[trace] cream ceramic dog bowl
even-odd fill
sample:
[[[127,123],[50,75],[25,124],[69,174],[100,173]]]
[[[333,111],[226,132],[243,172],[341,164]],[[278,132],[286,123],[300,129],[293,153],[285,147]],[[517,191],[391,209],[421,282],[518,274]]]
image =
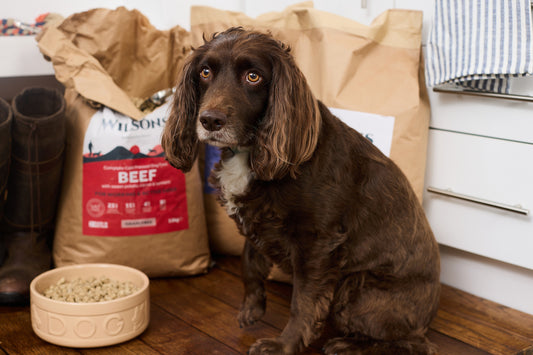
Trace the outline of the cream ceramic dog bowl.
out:
[[[127,341],[141,334],[148,327],[150,310],[149,293],[149,278],[139,270],[125,266],[110,264],[80,264],[53,269],[43,273],[35,278],[30,285],[31,321],[34,332],[41,338],[53,344],[70,347],[85,348],[107,346]],[[51,285],[57,284],[60,279],[73,280],[77,278],[87,279],[91,277],[98,278],[102,276],[121,282],[130,282],[137,287],[137,291],[127,296],[108,301],[89,303],[77,303],[53,300],[44,296],[43,292]]]

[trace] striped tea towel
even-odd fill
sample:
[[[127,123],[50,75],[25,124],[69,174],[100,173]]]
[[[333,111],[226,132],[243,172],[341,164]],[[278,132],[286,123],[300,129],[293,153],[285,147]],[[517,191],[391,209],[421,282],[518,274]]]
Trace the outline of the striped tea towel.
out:
[[[533,74],[533,57],[531,15],[531,0],[435,0],[435,12],[433,26],[430,32],[426,53],[426,73],[427,81],[430,86],[446,83],[451,83],[473,89],[495,92],[509,92],[508,78]]]

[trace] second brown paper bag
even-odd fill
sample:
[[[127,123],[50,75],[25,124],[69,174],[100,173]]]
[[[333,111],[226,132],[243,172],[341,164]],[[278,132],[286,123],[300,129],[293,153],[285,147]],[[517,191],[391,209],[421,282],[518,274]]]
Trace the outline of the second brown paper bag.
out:
[[[264,14],[254,19],[240,13],[219,10],[207,7],[193,7],[191,11],[191,28],[193,47],[203,45],[203,36],[210,38],[212,34],[236,26],[272,33],[276,38],[290,45],[292,53],[305,76],[315,96],[333,109],[335,114],[344,120],[350,120],[353,112],[364,120],[371,120],[370,124],[384,122],[389,135],[389,142],[384,151],[406,174],[420,200],[422,195],[426,156],[429,116],[429,104],[424,81],[421,48],[422,13],[418,11],[402,10],[390,10],[380,15],[368,26],[340,16],[314,9],[311,2],[290,6],[283,11]],[[242,249],[244,240],[234,227],[224,225],[234,223],[216,203],[213,195],[206,195],[206,217],[211,238],[217,238],[215,251],[236,254]],[[379,134],[363,127],[359,131],[372,141]]]

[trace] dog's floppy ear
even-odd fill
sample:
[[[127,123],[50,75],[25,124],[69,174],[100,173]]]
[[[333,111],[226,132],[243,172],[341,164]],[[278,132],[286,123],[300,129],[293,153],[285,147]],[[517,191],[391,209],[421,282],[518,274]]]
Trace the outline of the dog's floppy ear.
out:
[[[257,135],[257,141],[251,156],[251,167],[255,174],[257,179],[264,180],[270,180],[282,178],[289,173],[293,178],[297,178],[299,165],[310,159],[313,154],[317,144],[321,121],[318,105],[302,73],[297,66],[288,49],[283,48],[273,53],[272,67],[273,65],[268,107],[264,118],[259,127]]]
[[[171,165],[185,172],[190,171],[198,154],[198,137],[196,131],[196,122],[198,106],[198,85],[195,61],[195,57],[193,54],[185,64],[181,76],[178,82],[174,96],[170,115],[166,123],[162,136],[162,146],[167,159]]]

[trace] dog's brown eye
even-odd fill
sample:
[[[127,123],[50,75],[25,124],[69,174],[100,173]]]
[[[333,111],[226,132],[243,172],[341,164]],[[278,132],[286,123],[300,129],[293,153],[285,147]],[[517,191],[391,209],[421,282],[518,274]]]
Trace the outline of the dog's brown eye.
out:
[[[261,78],[257,73],[251,72],[246,75],[246,80],[251,83],[255,83],[254,84],[259,82]]]
[[[211,76],[211,72],[210,69],[206,68],[203,68],[200,73],[200,75],[203,79],[207,79]]]

